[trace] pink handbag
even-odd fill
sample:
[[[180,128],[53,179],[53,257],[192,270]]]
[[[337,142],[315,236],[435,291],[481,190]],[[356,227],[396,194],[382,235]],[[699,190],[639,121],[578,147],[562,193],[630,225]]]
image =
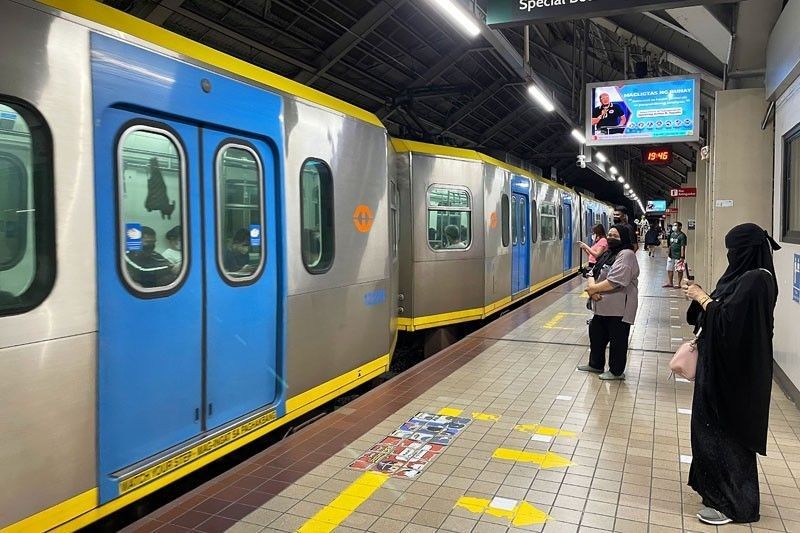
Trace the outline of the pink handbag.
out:
[[[701,328],[694,340],[683,343],[678,349],[671,360],[669,365],[672,372],[677,375],[691,381],[695,380],[698,357],[697,341],[702,330]]]

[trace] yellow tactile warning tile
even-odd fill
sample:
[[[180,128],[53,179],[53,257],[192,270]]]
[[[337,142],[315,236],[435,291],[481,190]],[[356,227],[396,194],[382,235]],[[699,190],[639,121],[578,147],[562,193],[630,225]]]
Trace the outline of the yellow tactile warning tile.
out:
[[[572,466],[573,464],[570,460],[555,453],[551,452],[540,453],[534,452],[529,452],[504,448],[497,448],[492,455],[493,458],[518,462],[537,464],[541,468],[546,469]]]
[[[302,526],[297,532],[301,533],[323,533],[332,531],[337,527],[390,478],[387,474],[373,472],[366,472],[340,493],[338,497],[322,509]]]
[[[438,415],[445,416],[451,416],[458,417],[462,414],[463,410],[454,408],[441,408],[437,413]]]
[[[456,507],[462,508],[474,513],[483,513],[498,517],[503,517],[508,518],[513,526],[520,527],[544,523],[550,519],[548,514],[538,509],[531,504],[525,501],[519,501],[503,498],[485,499],[465,496],[460,498],[456,503]]]
[[[497,415],[479,412],[473,412],[471,417],[475,420],[486,421],[496,422],[500,420],[502,416]]]
[[[536,424],[525,424],[521,425],[517,425],[514,429],[521,432],[556,437],[575,437],[577,433],[570,431],[562,430],[555,428],[543,426]]]

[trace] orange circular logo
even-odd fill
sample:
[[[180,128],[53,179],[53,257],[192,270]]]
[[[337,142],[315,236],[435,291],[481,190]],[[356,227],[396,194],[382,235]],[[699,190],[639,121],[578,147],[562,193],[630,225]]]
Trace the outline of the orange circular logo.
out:
[[[490,228],[494,229],[495,228],[497,227],[497,216],[496,212],[492,212],[490,216]]]
[[[367,205],[362,204],[355,207],[353,215],[353,222],[355,227],[358,232],[365,233],[370,230],[374,220],[373,214],[371,210]]]

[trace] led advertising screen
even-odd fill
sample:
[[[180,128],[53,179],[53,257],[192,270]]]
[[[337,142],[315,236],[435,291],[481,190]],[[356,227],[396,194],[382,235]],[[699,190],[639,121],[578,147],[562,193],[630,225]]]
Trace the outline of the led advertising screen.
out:
[[[670,77],[595,83],[587,85],[587,108],[586,131],[587,145],[657,144],[676,142],[694,142],[699,140],[699,126],[700,80],[698,76],[677,76]]]
[[[665,212],[667,208],[667,204],[666,200],[648,200],[646,204],[646,212],[650,213],[652,212],[657,213],[661,212]]]

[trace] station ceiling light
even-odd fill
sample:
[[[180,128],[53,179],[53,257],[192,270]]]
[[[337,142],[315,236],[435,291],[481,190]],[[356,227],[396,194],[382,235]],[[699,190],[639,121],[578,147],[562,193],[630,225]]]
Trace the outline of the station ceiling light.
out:
[[[625,185],[624,183],[624,187],[627,191],[628,190],[630,189],[630,185],[626,183]]]
[[[471,37],[477,37],[481,32],[480,28],[472,17],[452,0],[431,0],[434,5],[460,28]]]
[[[542,92],[540,88],[533,84],[528,87],[528,92],[539,105],[548,112],[553,112],[555,109],[553,102]]]
[[[576,140],[582,144],[586,144],[586,139],[584,135],[577,129],[572,129],[571,134]]]
[[[624,177],[620,176],[616,178],[619,183],[625,183],[625,181]]]
[[[597,152],[594,156],[598,159],[597,160],[604,163],[608,161],[607,157],[601,152]]]
[[[611,166],[610,169],[609,169],[612,175],[616,175],[618,174],[618,170],[615,166]]]

